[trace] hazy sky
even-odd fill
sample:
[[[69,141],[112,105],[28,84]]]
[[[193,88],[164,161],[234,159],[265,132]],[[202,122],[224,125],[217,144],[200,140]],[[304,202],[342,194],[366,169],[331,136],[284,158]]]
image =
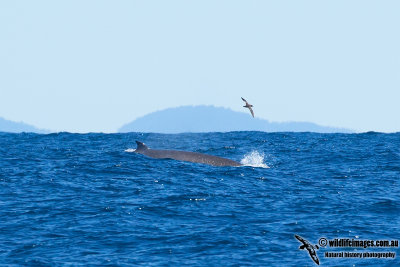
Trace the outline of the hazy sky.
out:
[[[84,132],[93,131],[113,132],[124,124],[148,113],[170,107],[205,104],[225,107],[243,112],[241,95],[253,104],[256,116],[273,121],[307,121],[329,126],[345,127],[360,131],[400,131],[400,1],[248,1],[163,1],[0,1],[0,117],[15,121],[23,121],[38,127],[58,131]]]

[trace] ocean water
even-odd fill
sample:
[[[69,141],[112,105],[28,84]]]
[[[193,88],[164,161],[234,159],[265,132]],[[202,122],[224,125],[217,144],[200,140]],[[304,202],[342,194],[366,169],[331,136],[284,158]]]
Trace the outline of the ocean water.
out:
[[[293,235],[299,235],[314,245],[323,237],[330,239],[339,238],[361,240],[400,240],[400,134],[363,133],[358,134],[232,132],[226,133],[183,134],[172,135],[135,133],[117,134],[16,134],[0,133],[0,266],[74,266],[78,265],[131,266],[316,266],[306,250],[299,250],[300,243]],[[400,266],[399,248],[339,248],[321,247],[315,251],[322,266]],[[157,160],[133,152],[136,147],[135,140],[145,142],[150,148],[188,150],[220,156],[239,161],[246,165],[241,167],[218,167],[172,160]],[[395,259],[325,258],[326,251],[337,252],[395,252]]]

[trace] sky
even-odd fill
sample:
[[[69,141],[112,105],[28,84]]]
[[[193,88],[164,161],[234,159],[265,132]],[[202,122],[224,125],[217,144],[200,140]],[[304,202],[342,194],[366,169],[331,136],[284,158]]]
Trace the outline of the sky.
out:
[[[256,117],[276,122],[291,121],[307,121],[326,126],[343,127],[359,132],[369,131],[392,132],[400,131],[400,1],[306,1],[252,1],[203,1],[89,1],[0,1],[0,117],[10,120],[23,122],[54,131],[85,132],[115,132],[124,124],[149,113],[167,108],[189,105],[212,105],[245,112],[241,96],[253,104]]]

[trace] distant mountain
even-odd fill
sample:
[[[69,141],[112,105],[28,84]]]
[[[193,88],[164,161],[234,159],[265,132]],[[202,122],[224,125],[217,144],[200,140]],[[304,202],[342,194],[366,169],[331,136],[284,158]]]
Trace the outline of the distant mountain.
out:
[[[240,131],[254,131],[277,132],[308,132],[331,133],[335,132],[350,133],[350,129],[327,127],[308,122],[270,122],[266,120],[251,117],[250,113],[238,112],[228,109],[220,107],[208,106],[184,106],[182,107],[171,108],[149,114],[135,120],[121,127],[118,132],[145,132],[168,133],[197,132],[217,132]]]
[[[48,131],[39,129],[35,127],[28,124],[26,124],[22,122],[15,122],[4,119],[0,117],[0,132],[8,132],[17,133],[24,132],[43,133],[48,133]]]

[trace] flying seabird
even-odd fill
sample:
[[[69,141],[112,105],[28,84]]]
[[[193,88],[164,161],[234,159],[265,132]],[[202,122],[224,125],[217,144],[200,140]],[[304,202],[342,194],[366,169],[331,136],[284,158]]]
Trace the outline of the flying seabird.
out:
[[[307,249],[310,256],[313,261],[318,265],[319,265],[319,260],[316,254],[315,249],[319,249],[318,245],[313,246],[312,244],[303,238],[297,235],[295,235],[295,238],[300,241],[303,245],[300,246],[299,249]]]
[[[242,96],[241,99],[247,104],[244,106],[242,106],[249,109],[254,119],[254,113],[252,109],[253,105],[249,104]]]

